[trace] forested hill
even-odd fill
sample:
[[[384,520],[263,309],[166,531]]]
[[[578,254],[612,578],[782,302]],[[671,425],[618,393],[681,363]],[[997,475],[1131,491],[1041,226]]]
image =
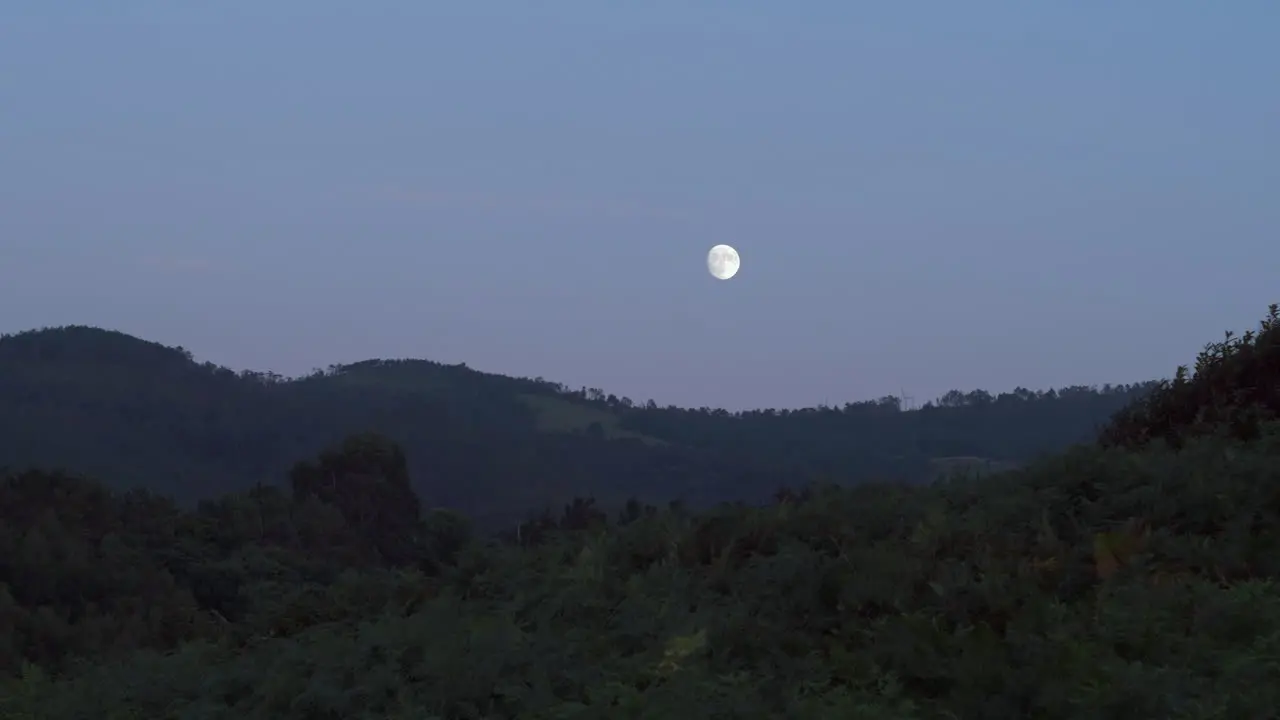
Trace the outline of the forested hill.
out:
[[[187,351],[88,326],[29,331],[0,338],[0,466],[59,468],[96,477],[115,487],[143,487],[188,502],[282,481],[293,462],[356,432],[379,432],[405,447],[416,490],[426,505],[454,507],[484,522],[506,522],[582,495],[610,506],[631,497],[657,504],[679,498],[694,506],[728,500],[759,501],[786,487],[821,478],[853,483],[873,479],[925,480],[956,466],[1006,467],[1089,438],[1116,411],[1149,388],[1150,384],[1000,394],[953,392],[919,410],[902,411],[895,398],[830,407],[733,413],[722,410],[663,408],[590,389],[574,390],[540,379],[511,378],[423,360],[373,360],[325,369],[301,378],[231,370],[193,359]]]
[[[1004,473],[932,484],[809,485],[761,507],[724,506],[705,512],[630,503],[615,515],[575,501],[560,516],[483,538],[455,511],[425,508],[412,491],[404,449],[375,435],[356,435],[290,468],[288,488],[257,487],[183,509],[153,492],[111,492],[95,481],[40,469],[0,474],[0,719],[17,720],[232,718],[239,720],[387,719],[718,718],[765,720],[992,718],[1273,718],[1280,699],[1280,307],[1272,306],[1260,329],[1207,347],[1194,364],[1115,415],[1093,442]],[[511,381],[449,371],[440,391],[482,423]],[[334,378],[266,385],[284,404],[397,375],[371,364]],[[266,390],[229,379],[220,398],[235,404]],[[889,417],[962,417],[965,407],[894,416]],[[182,362],[152,375],[211,372]],[[160,349],[127,341],[139,364]],[[1055,407],[1055,401],[1023,399],[1028,407]],[[192,386],[219,389],[208,377]]]

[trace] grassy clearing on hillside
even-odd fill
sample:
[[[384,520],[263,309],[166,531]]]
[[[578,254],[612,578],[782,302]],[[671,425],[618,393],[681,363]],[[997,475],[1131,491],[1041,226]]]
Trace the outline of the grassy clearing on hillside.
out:
[[[544,395],[522,394],[518,398],[537,413],[537,426],[540,431],[555,433],[586,433],[593,423],[598,423],[606,439],[631,438],[650,445],[662,445],[667,444],[660,439],[621,428],[619,418],[608,411],[572,402],[565,399]]]
[[[950,478],[958,475],[965,476],[988,475],[1009,471],[1019,467],[1018,463],[979,457],[964,456],[932,458],[930,462],[934,476],[940,478]]]

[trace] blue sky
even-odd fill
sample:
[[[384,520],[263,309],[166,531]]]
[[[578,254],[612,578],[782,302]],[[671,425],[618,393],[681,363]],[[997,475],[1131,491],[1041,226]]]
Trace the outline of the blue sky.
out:
[[[0,7],[0,332],[63,324],[101,325],[190,350],[213,363],[290,373],[373,357],[421,357],[684,405],[794,407],[908,392],[919,402],[947,391],[1137,381],[1167,375],[1225,329],[1250,327],[1280,291],[1280,4],[1259,0],[1106,3],[948,2],[435,2],[297,0],[203,3],[51,0]],[[706,274],[705,251],[721,241],[741,251],[742,272],[725,283]]]

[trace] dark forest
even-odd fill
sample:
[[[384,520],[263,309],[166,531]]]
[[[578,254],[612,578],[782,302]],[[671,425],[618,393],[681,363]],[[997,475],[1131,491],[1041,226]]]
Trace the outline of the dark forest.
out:
[[[913,410],[893,397],[835,407],[744,412],[668,407],[543,380],[500,376],[422,360],[372,360],[287,378],[202,364],[183,350],[88,326],[36,330],[0,338],[0,555],[0,718],[474,719],[519,718],[1266,718],[1280,705],[1280,321],[1273,305],[1259,327],[1215,342],[1167,381],[999,393],[955,391]]]

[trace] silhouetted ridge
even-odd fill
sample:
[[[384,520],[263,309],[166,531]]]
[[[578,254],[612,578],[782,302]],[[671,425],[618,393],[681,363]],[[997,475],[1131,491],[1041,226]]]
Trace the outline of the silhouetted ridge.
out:
[[[76,326],[20,333],[0,340],[0,466],[61,468],[90,475],[115,487],[143,487],[188,503],[264,484],[280,484],[297,458],[310,456],[354,433],[379,433],[403,448],[417,494],[430,504],[457,507],[488,529],[507,527],[533,511],[570,504],[577,496],[593,496],[603,511],[613,512],[631,498],[654,505],[678,498],[696,509],[724,501],[766,502],[782,485],[799,486],[818,478],[853,483],[875,480],[925,481],[955,472],[988,473],[1017,466],[1042,453],[1092,438],[1098,425],[1143,390],[1139,385],[990,394],[953,392],[917,411],[904,411],[897,397],[821,408],[758,410],[736,413],[718,409],[664,407],[585,387],[576,390],[539,378],[510,377],[427,360],[381,359],[331,366],[297,378],[197,363],[187,351],[96,328]]]
[[[87,326],[65,326],[26,331],[14,334],[0,336],[0,363],[34,363],[40,365],[67,364],[119,365],[124,364],[142,365],[151,368],[185,368],[197,365],[190,353],[180,347],[168,347],[158,343],[144,340],[122,332]]]
[[[1163,381],[1146,397],[1121,410],[1099,435],[1104,446],[1138,447],[1159,439],[1179,448],[1191,437],[1222,431],[1240,439],[1257,438],[1260,424],[1280,417],[1280,306],[1272,304],[1257,330],[1250,330],[1239,336],[1228,330],[1223,341],[1208,344],[1198,357],[1192,372],[1185,366],[1179,366],[1173,380]]]

